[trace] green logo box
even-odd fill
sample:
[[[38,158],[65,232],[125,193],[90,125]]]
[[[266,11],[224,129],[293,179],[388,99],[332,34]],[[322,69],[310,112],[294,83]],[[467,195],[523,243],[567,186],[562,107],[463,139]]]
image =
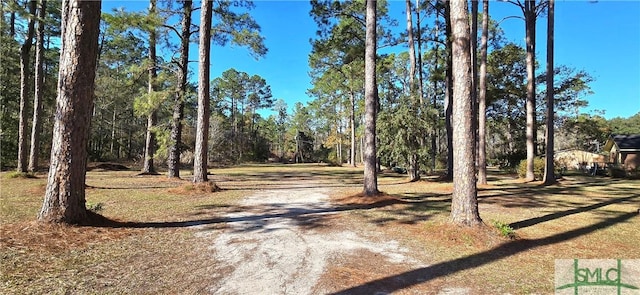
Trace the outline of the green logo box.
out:
[[[555,294],[571,294],[578,295],[597,294],[640,295],[640,259],[555,259]]]

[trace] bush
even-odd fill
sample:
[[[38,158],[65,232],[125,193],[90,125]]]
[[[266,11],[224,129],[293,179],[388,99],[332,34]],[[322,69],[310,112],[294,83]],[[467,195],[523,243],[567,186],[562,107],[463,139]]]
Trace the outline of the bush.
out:
[[[543,179],[544,172],[545,168],[545,159],[540,157],[536,157],[535,159],[534,157],[534,175],[535,179],[539,180]],[[521,179],[526,177],[526,171],[527,161],[528,160],[525,159],[521,160],[518,166],[518,175]]]
[[[526,160],[526,153],[523,151],[518,151],[516,152],[512,152],[504,154],[501,154],[497,156],[497,162],[499,163],[499,167],[502,169],[516,168],[520,161],[524,159]]]
[[[633,170],[629,170],[627,176],[629,179],[633,179],[635,180],[640,179],[640,167],[637,168]]]
[[[501,236],[506,237],[511,239],[515,239],[517,236],[515,231],[509,224],[499,221],[493,221],[493,223],[494,227],[498,230]]]
[[[608,171],[609,175],[610,176],[614,178],[622,178],[626,177],[626,172],[623,166],[619,165],[611,165],[608,167]]]
[[[87,210],[91,211],[95,213],[97,213],[103,210],[104,208],[104,204],[100,202],[95,204],[89,203],[88,202],[86,206]]]
[[[617,178],[639,179],[640,179],[640,167],[633,169],[626,169],[624,165],[618,165],[610,165],[608,168],[608,173],[610,177]]]
[[[7,173],[5,177],[10,179],[15,178],[37,178],[34,173],[28,172],[20,172],[15,171]]]

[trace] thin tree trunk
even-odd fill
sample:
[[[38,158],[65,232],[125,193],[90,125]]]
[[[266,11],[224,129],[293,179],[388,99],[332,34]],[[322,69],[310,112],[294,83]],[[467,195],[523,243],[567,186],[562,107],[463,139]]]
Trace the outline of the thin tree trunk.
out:
[[[360,138],[360,163],[364,163],[364,138],[362,135]]]
[[[413,95],[415,91],[415,85],[416,63],[416,55],[414,43],[413,28],[412,13],[412,9],[411,0],[406,0],[406,16],[407,36],[408,40],[407,41],[409,56],[410,65],[409,72],[409,86],[410,84],[409,90],[411,95]]]
[[[9,26],[10,26],[9,31],[9,35],[11,38],[15,38],[16,32],[15,28],[16,14],[15,10],[11,10],[13,11],[10,13],[10,17]],[[15,0],[10,1],[15,3],[16,0]]]
[[[192,6],[192,1],[184,1],[183,6],[183,10],[181,34],[181,57],[179,66],[180,70],[178,74],[179,85],[174,100],[174,104],[172,120],[172,127],[170,135],[170,144],[168,162],[168,177],[173,178],[180,178],[180,172],[179,170],[180,166],[181,141],[182,133],[182,122],[184,115],[184,101],[186,94],[188,68],[189,44],[191,20]]]
[[[452,22],[450,14],[450,0],[445,3],[446,32],[447,62],[445,88],[445,124],[447,135],[447,171],[444,180],[453,180],[454,166],[453,139],[452,115],[453,101],[452,95],[453,97],[452,58],[452,47],[453,45],[451,36],[452,36]]]
[[[41,123],[40,116],[42,111],[42,107],[44,80],[44,75],[43,71],[44,67],[44,43],[46,8],[46,0],[41,0],[38,15],[38,26],[36,36],[35,79],[33,111],[32,125],[31,140],[28,171],[35,172],[38,170],[38,164],[40,148],[40,137]]]
[[[531,181],[535,180],[534,169],[534,162],[536,150],[535,145],[536,138],[535,95],[535,25],[536,21],[535,6],[535,0],[526,0],[524,4],[526,46],[527,83],[526,112],[526,150],[527,154],[526,177],[526,181]]]
[[[550,185],[555,183],[554,162],[554,6],[555,0],[549,0],[548,5],[547,42],[547,57],[546,98],[547,102],[546,135],[546,149],[545,153],[546,157],[545,166],[545,172],[543,181],[545,185]]]
[[[478,0],[471,0],[471,33],[470,37],[471,61],[471,72],[472,70],[471,81],[472,122],[473,136],[473,140],[474,148],[473,148],[474,164],[477,159],[477,153],[478,139],[477,135],[478,125],[478,99],[477,95],[478,79],[477,51],[478,37]]]
[[[53,134],[50,167],[43,206],[38,216],[38,220],[48,222],[81,223],[86,221],[87,217],[85,194],[85,186],[88,136],[93,104],[97,58],[101,1],[84,1],[72,0],[62,2],[62,44],[61,48],[57,103]]]
[[[451,217],[454,224],[469,226],[474,226],[482,223],[478,212],[477,193],[473,152],[475,145],[472,139],[474,134],[472,119],[468,114],[472,112],[471,81],[472,67],[470,45],[470,31],[468,17],[467,0],[455,0],[450,2],[450,16],[452,24],[453,62],[453,80],[454,84],[453,91],[453,133],[454,169]]]
[[[483,8],[482,31],[481,43],[479,77],[478,84],[479,89],[478,98],[478,153],[477,157],[478,161],[478,184],[487,184],[486,163],[486,93],[487,87],[486,83],[487,69],[488,34],[489,0],[483,0]]]
[[[418,88],[418,93],[421,105],[424,105],[424,96],[423,77],[423,73],[422,68],[423,70],[422,51],[422,40],[421,25],[420,12],[419,14],[420,5],[419,0],[416,0],[416,32],[417,38],[415,38],[417,45],[417,49],[415,52],[417,59]]]
[[[413,28],[412,13],[413,15],[412,9],[411,0],[406,0],[406,16],[408,41],[410,68],[409,75],[409,94],[412,100],[412,105],[416,106],[415,111],[419,116],[419,110],[423,103],[422,93],[420,93],[420,97],[417,97],[415,80],[416,72],[416,52],[414,44]],[[413,151],[409,157],[409,163],[408,176],[410,181],[417,181],[419,178],[419,165],[417,151]],[[418,141],[423,142],[424,140],[423,135],[420,133]],[[420,79],[419,83],[421,83]]]
[[[142,173],[155,174],[156,172],[154,160],[156,145],[156,137],[154,129],[157,123],[157,110],[154,106],[147,117],[147,124],[145,146],[145,155]],[[152,94],[156,91],[155,86],[157,75],[157,63],[156,40],[156,32],[155,28],[150,28],[149,35],[149,62],[150,60],[149,71],[148,91],[149,97],[147,103],[155,106],[155,103],[151,97]],[[155,17],[157,4],[157,0],[150,0],[149,14]]]
[[[19,112],[19,127],[18,150],[17,172],[27,172],[27,141],[28,119],[27,106],[29,91],[30,61],[32,42],[34,34],[34,26],[35,24],[37,1],[29,1],[29,16],[28,27],[24,42],[20,51],[20,75],[21,73]]]
[[[207,173],[208,163],[208,147],[210,108],[210,48],[211,34],[212,12],[212,5],[213,1],[207,0],[203,0],[201,9],[199,51],[199,69],[198,106],[196,140],[194,166],[194,182],[204,182],[208,181]]]
[[[373,196],[378,194],[377,175],[376,130],[376,115],[378,104],[378,98],[376,78],[376,45],[377,2],[374,0],[366,0],[366,28],[365,51],[365,136],[364,167],[364,187],[363,194],[366,196]]]
[[[435,116],[431,138],[431,172],[436,171],[436,159],[437,153],[438,123],[440,115]],[[438,53],[439,48],[438,44],[439,34],[439,29],[436,23],[436,40],[434,48],[434,73],[437,73],[438,69],[439,56]],[[438,90],[437,83],[437,79],[433,79],[433,84],[434,94],[432,100],[432,106],[436,109],[437,101]],[[419,66],[422,67],[422,65]]]
[[[356,167],[356,151],[357,145],[356,147],[355,113],[355,96],[353,91],[350,91],[350,130],[351,141],[350,156],[350,164],[352,167]]]
[[[110,147],[110,152],[111,156],[115,156],[116,142],[116,128],[117,110],[115,104],[114,105],[112,115],[112,123]]]

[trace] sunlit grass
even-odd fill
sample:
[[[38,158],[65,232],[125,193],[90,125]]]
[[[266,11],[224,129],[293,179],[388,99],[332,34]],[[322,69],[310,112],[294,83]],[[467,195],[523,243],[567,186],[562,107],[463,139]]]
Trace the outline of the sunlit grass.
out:
[[[639,258],[640,222],[638,216],[554,243],[537,245],[541,241],[584,228],[588,229],[622,215],[638,211],[640,202],[640,181],[570,175],[556,185],[547,187],[500,175],[478,190],[480,215],[488,226],[480,230],[451,227],[449,220],[452,183],[431,179],[410,183],[405,175],[383,172],[379,177],[379,188],[390,202],[380,206],[360,207],[341,211],[340,223],[352,226],[362,232],[383,232],[387,238],[397,240],[413,250],[411,254],[430,264],[443,263],[452,269],[463,269],[417,286],[429,290],[443,286],[471,287],[472,293],[552,293],[554,258]],[[211,282],[211,272],[215,268],[203,240],[196,238],[190,228],[129,228],[48,226],[36,223],[35,219],[43,201],[46,176],[38,173],[37,178],[7,178],[4,174],[0,176],[0,246],[0,293],[152,293],[203,293]],[[135,224],[212,220],[231,210],[242,210],[235,204],[243,197],[265,189],[282,189],[294,186],[327,187],[333,200],[348,199],[362,191],[362,167],[334,167],[322,164],[260,164],[210,169],[210,178],[222,191],[209,194],[193,187],[190,170],[181,171],[182,179],[168,179],[166,175],[139,176],[137,171],[90,171],[87,175],[86,199],[88,204],[102,204],[101,215],[116,221]],[[516,240],[500,236],[492,221],[499,221],[515,230]],[[477,267],[466,267],[458,262],[475,255],[482,259],[490,257],[487,262]],[[510,255],[502,255],[494,249],[510,249],[511,245],[525,248]]]

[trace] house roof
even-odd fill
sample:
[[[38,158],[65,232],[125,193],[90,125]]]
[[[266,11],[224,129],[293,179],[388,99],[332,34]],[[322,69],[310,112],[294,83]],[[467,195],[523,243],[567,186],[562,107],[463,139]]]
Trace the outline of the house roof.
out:
[[[616,145],[620,150],[640,150],[640,135],[616,135],[611,137],[611,138]]]

